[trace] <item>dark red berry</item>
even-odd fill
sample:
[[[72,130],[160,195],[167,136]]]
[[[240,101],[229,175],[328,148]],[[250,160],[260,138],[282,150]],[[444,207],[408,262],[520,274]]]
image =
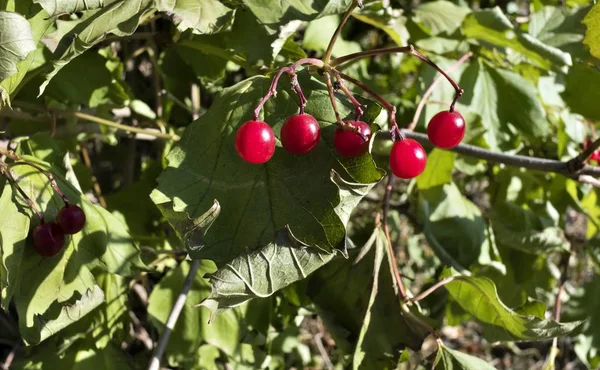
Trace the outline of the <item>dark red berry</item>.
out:
[[[61,228],[65,234],[73,234],[77,233],[82,230],[84,226],[86,221],[86,217],[84,212],[79,206],[70,204],[61,209],[57,215],[56,222]]]
[[[443,111],[438,113],[431,119],[427,128],[428,136],[431,142],[437,147],[445,149],[453,148],[459,144],[463,138],[465,133],[465,121],[462,115],[457,112]]]
[[[294,114],[288,118],[282,127],[281,132],[281,141],[285,150],[292,154],[298,155],[305,154],[312,150],[318,143],[320,138],[320,128],[318,122],[312,115],[306,114]]]
[[[62,250],[65,241],[64,234],[60,226],[53,222],[48,223],[42,223],[35,228],[33,232],[33,241],[34,247],[38,254],[43,257],[52,257],[58,254]]]
[[[242,159],[253,164],[261,164],[267,162],[273,155],[275,151],[275,137],[273,131],[269,125],[262,121],[247,121],[238,128],[235,138],[235,148]]]
[[[421,144],[412,139],[404,139],[394,143],[391,150],[389,161],[390,167],[394,175],[403,179],[411,179],[421,174],[424,170],[426,166],[426,154]]]
[[[334,136],[334,145],[338,153],[346,157],[357,157],[362,155],[368,151],[371,132],[369,125],[367,123],[360,121],[348,121],[347,124],[358,129],[362,136],[358,133],[354,131],[349,127],[341,126],[336,129]]]

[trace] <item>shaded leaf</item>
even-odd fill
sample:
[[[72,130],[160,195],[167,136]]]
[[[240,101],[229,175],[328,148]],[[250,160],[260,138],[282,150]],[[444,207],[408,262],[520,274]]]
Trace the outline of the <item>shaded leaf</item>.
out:
[[[17,66],[19,62],[25,60],[30,53],[36,49],[36,42],[33,37],[31,27],[29,23],[21,14],[10,12],[0,11],[0,33],[2,37],[0,44],[0,82],[18,72]]]
[[[581,326],[583,322],[579,321],[566,323],[560,323],[550,319],[543,319],[536,316],[523,316],[507,307],[498,297],[495,284],[489,278],[456,275],[453,281],[444,286],[456,302],[482,324],[484,329],[483,336],[491,342],[502,341],[527,341],[548,339],[556,337],[567,336]],[[453,275],[450,270],[446,269],[440,278],[445,278]]]
[[[595,103],[600,99],[600,91],[593,87],[600,83],[600,71],[598,68],[585,65],[577,62],[573,67],[570,68],[566,78],[566,84],[565,89],[561,96],[574,113],[578,113],[588,118],[595,120],[600,119],[600,105]]]
[[[482,359],[454,350],[442,345],[439,345],[433,367],[434,370],[495,370],[495,368]]]
[[[360,21],[380,29],[386,33],[397,45],[402,46],[406,45],[409,35],[405,25],[406,23],[406,18],[402,14],[402,9],[395,9],[390,6],[386,7],[385,8],[381,2],[366,3],[363,9],[353,12],[352,16]]]
[[[522,33],[515,28],[499,7],[482,10],[473,13],[466,17],[462,27],[462,31],[466,37],[483,41],[497,46],[510,48],[526,57],[536,65],[547,70],[554,66],[570,66],[572,62],[570,55],[554,47],[547,45],[528,34]]]
[[[115,1],[99,10],[76,25],[62,37],[57,48],[54,52],[51,71],[46,75],[45,80],[40,87],[40,95],[43,93],[47,85],[58,72],[61,69],[72,60],[96,44],[104,39],[107,34],[114,34],[118,36],[124,36],[132,34],[137,28],[141,15],[151,8],[154,3],[150,0],[122,0]]]
[[[71,14],[77,12],[96,9],[104,6],[104,0],[33,0],[33,2],[41,5],[46,11],[50,16],[54,16],[64,14]]]
[[[167,12],[173,15],[175,23],[180,31],[184,31],[192,28],[192,32],[198,34],[210,34],[223,31],[230,27],[233,21],[234,11],[227,7],[217,0],[201,0],[197,1],[183,0],[157,0],[156,5],[159,11]]]

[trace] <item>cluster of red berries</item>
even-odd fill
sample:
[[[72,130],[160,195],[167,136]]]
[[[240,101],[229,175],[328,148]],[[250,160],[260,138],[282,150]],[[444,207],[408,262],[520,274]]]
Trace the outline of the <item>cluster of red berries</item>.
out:
[[[241,158],[250,163],[259,164],[267,162],[273,155],[275,151],[275,136],[271,127],[266,122],[253,120],[244,123],[237,131],[235,138],[235,147]],[[291,154],[300,155],[310,152],[317,144],[320,138],[320,128],[316,119],[308,113],[291,115],[282,126],[280,138],[284,149]],[[414,178],[422,173],[426,165],[426,154],[421,144],[412,139],[402,139],[394,143],[390,155],[390,168],[397,177],[405,179]],[[463,138],[465,133],[465,120],[457,111],[441,111],[431,119],[427,128],[429,140],[437,147],[447,149],[457,146]],[[371,135],[371,128],[367,123],[360,121],[349,121],[344,125],[339,125],[334,134],[334,146],[337,152],[345,157],[358,157],[367,152]]]
[[[67,203],[59,212],[56,218],[55,222],[46,222],[42,221],[33,231],[32,235],[34,248],[40,256],[47,257],[51,257],[56,255],[63,249],[65,242],[65,234],[71,235],[80,232],[84,227],[86,220],[85,214],[79,206]]]

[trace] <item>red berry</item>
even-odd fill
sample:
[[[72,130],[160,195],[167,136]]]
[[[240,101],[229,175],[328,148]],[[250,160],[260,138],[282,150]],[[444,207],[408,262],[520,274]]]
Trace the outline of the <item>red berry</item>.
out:
[[[345,126],[341,126],[336,129],[334,136],[334,145],[338,153],[346,157],[357,157],[362,155],[368,151],[371,132],[369,125],[367,123],[360,121],[348,121],[347,124],[357,128],[363,137],[349,127]]]
[[[82,230],[84,226],[86,221],[86,217],[84,212],[79,206],[70,204],[71,205],[66,206],[60,210],[57,216],[56,221],[61,228],[65,234],[73,234],[77,233]]]
[[[465,121],[461,114],[457,112],[443,111],[438,113],[431,119],[427,128],[428,136],[431,142],[437,147],[445,149],[453,148],[459,144],[463,138],[465,133]]]
[[[404,179],[411,179],[421,174],[424,170],[426,166],[426,153],[422,146],[416,141],[412,139],[404,139],[394,143],[391,150],[389,161],[390,167],[395,176]]]
[[[64,245],[64,234],[61,228],[58,224],[52,222],[50,223],[42,223],[35,228],[33,232],[33,241],[34,247],[38,254],[43,257],[52,257],[58,254],[62,249]]]
[[[261,164],[267,162],[273,155],[275,151],[275,137],[273,131],[269,125],[262,121],[248,121],[238,128],[235,138],[235,147],[240,157],[247,162],[254,164]]]
[[[306,114],[294,114],[288,118],[282,127],[281,132],[281,141],[285,150],[292,154],[298,155],[305,154],[312,150],[318,143],[320,138],[320,128],[318,122],[312,115]]]

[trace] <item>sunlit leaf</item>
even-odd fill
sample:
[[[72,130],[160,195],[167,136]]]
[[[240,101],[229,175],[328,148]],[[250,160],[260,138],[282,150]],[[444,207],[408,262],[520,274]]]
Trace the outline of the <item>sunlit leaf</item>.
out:
[[[50,16],[54,16],[64,14],[69,14],[81,11],[91,10],[99,8],[104,5],[104,0],[34,0],[33,2],[41,5],[46,11]]]

